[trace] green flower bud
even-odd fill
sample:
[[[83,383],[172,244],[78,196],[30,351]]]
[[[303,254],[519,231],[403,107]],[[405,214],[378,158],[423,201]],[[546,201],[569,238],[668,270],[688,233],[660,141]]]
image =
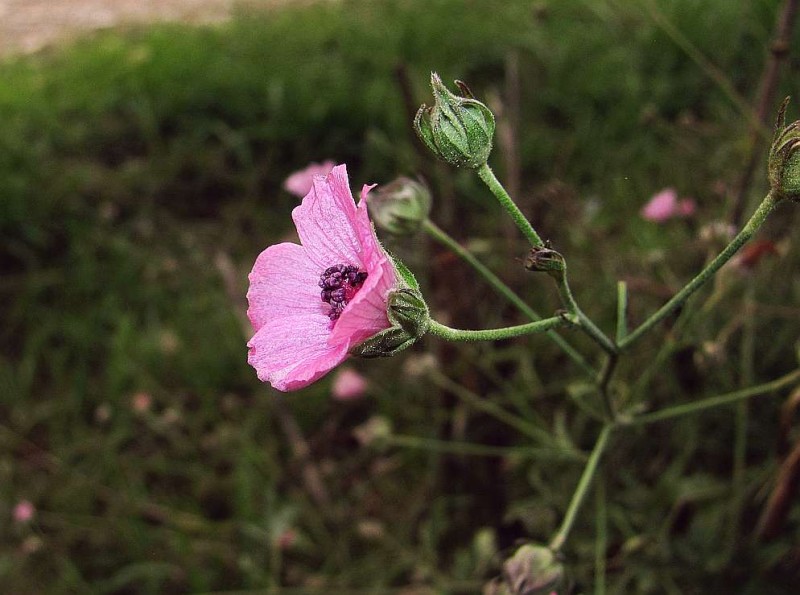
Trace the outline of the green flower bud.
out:
[[[411,288],[403,288],[390,293],[388,301],[388,315],[390,322],[406,331],[410,335],[416,338],[422,337],[428,330],[430,319],[428,307],[419,291]]]
[[[409,347],[413,344],[427,332],[430,321],[429,310],[420,292],[416,289],[404,287],[390,293],[388,299],[387,315],[392,326],[385,330],[378,333],[352,349],[349,353],[365,358],[390,357]]]
[[[779,110],[773,140],[769,153],[768,168],[768,177],[772,193],[778,200],[786,198],[795,201],[800,201],[800,121],[796,121],[786,126],[785,121],[785,114],[789,99],[787,96]]]
[[[518,595],[547,595],[558,589],[562,583],[564,575],[563,565],[558,561],[554,552],[545,546],[527,544],[520,547],[503,565],[503,577],[509,592]]]
[[[437,74],[432,72],[431,83],[435,99],[434,107],[421,106],[414,120],[414,127],[419,137],[437,157],[457,167],[463,166],[478,168],[486,163],[492,148],[492,139],[495,128],[495,121],[492,112],[482,103],[474,99],[471,93],[464,83],[456,81],[464,96],[455,95],[446,88]]]
[[[371,218],[377,227],[385,230],[394,235],[410,235],[417,232],[430,213],[431,205],[431,194],[427,187],[422,183],[406,177],[400,177],[387,185],[379,188],[376,192],[369,196],[367,203]]]

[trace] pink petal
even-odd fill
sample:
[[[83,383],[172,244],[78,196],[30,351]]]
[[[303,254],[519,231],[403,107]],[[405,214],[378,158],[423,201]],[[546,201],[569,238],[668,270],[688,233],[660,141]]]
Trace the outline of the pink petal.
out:
[[[354,346],[375,334],[391,326],[387,316],[387,302],[388,294],[397,284],[393,266],[390,260],[385,256],[368,272],[368,276],[363,285],[347,305],[335,325],[329,339],[329,343],[333,345],[344,343]]]
[[[325,314],[312,315],[300,314],[276,319],[260,329],[248,343],[248,363],[256,369],[259,379],[269,383],[275,388],[282,391],[296,390],[311,384],[347,358],[350,344],[346,342],[336,345],[329,345],[328,340],[331,322]]]
[[[641,211],[641,216],[647,220],[659,223],[666,221],[675,215],[677,204],[677,192],[672,188],[666,188],[651,198]]]
[[[277,318],[300,314],[313,315],[327,312],[325,304],[321,299],[318,284],[321,272],[320,268],[311,261],[303,247],[292,243],[281,243],[267,248],[258,257],[249,276],[250,287],[247,293],[248,304],[248,316],[255,330],[260,330],[264,325]]]
[[[313,189],[304,198],[301,204],[293,210],[292,216],[302,243],[312,261],[322,270],[336,264],[350,264],[365,268],[361,258],[362,248],[359,236],[356,230],[356,207],[349,186],[345,165],[335,166],[327,178],[315,177]]]
[[[362,189],[361,196],[355,217],[356,229],[362,249],[361,259],[368,274],[365,283],[343,311],[332,332],[330,342],[336,343],[347,339],[353,346],[390,326],[386,311],[389,292],[397,285],[397,278],[394,266],[379,243],[369,218],[366,198],[368,193],[374,186],[365,185]]]
[[[284,181],[284,189],[293,194],[301,198],[305,196],[312,188],[313,182],[315,176],[326,176],[334,166],[335,162],[327,160],[322,163],[310,163],[307,167],[292,174]]]

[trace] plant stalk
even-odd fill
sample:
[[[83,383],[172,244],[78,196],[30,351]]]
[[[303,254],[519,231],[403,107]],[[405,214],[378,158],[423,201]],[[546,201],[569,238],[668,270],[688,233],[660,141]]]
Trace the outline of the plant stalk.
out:
[[[742,229],[726,248],[693,279],[656,312],[618,344],[620,350],[626,349],[674,311],[684,304],[691,295],[713,276],[754,234],[763,223],[775,206],[777,201],[771,191],[766,196],[757,209]]]

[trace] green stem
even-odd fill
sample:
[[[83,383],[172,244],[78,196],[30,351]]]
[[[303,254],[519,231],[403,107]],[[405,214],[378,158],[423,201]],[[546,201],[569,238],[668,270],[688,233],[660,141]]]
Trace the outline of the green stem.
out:
[[[572,294],[567,277],[566,263],[564,263],[564,268],[560,271],[556,279],[560,296],[565,307],[568,311],[572,321],[611,356],[618,354],[618,348],[582,311],[577,304]]]
[[[617,284],[617,317],[616,340],[617,344],[621,343],[625,338],[628,332],[627,325],[627,284],[623,281],[619,281]]]
[[[476,170],[479,176],[499,201],[528,240],[533,247],[544,247],[544,243],[531,224],[514,202],[494,174],[488,164],[484,164]]]
[[[760,385],[759,385],[690,403],[666,408],[655,412],[636,416],[625,422],[632,425],[644,425],[698,412],[704,410],[735,403],[753,397],[773,392],[793,383],[800,381],[800,368],[780,378]]]
[[[464,330],[451,328],[431,319],[429,323],[428,332],[433,335],[449,341],[466,341],[499,340],[545,331],[567,325],[569,321],[562,317],[557,316],[525,324],[495,329],[477,330]]]
[[[583,501],[588,491],[602,455],[607,445],[613,425],[608,423],[603,428],[586,465],[575,492],[573,495],[561,526],[550,542],[549,549],[558,552],[563,546],[571,530]]]
[[[618,354],[609,354],[604,365],[597,382],[603,405],[607,422],[615,422],[617,417],[616,407],[615,407],[609,391],[610,382],[618,363]]]
[[[743,228],[725,249],[692,280],[663,306],[623,340],[619,344],[619,349],[625,349],[637,340],[684,303],[688,298],[717,272],[754,234],[763,223],[776,204],[776,199],[770,191]]]
[[[423,227],[430,236],[450,250],[476,270],[494,289],[533,321],[541,320],[543,318],[525,302],[507,285],[470,252],[430,220],[426,220]],[[588,374],[592,376],[596,375],[596,370],[584,359],[582,355],[555,331],[550,330],[545,333],[577,364]]]

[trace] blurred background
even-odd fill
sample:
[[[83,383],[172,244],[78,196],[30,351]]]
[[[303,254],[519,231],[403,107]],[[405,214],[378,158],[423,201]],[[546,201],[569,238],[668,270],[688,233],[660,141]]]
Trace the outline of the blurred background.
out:
[[[597,434],[591,380],[544,335],[492,344],[445,345],[430,338],[391,360],[354,361],[302,392],[282,396],[259,382],[246,360],[245,294],[249,269],[264,246],[294,237],[290,214],[299,199],[282,187],[289,174],[328,159],[347,164],[353,186],[388,183],[398,175],[423,176],[434,194],[433,219],[546,316],[560,307],[551,282],[524,272],[525,243],[474,174],[434,162],[418,145],[410,124],[419,103],[431,103],[430,71],[465,81],[498,115],[496,146],[490,162],[536,227],[569,261],[573,289],[581,306],[606,332],[613,332],[618,279],[629,286],[631,327],[645,319],[723,247],[766,192],[766,149],[776,108],[785,95],[800,97],[800,37],[792,32],[777,54],[785,59],[764,127],[756,110],[782,10],[793,0],[505,0],[348,0],[233,2],[222,0],[5,2],[0,2],[0,580],[7,593],[477,593],[520,540],[547,541],[560,522]],[[782,390],[749,403],[617,433],[564,553],[571,593],[794,593],[800,577],[800,507],[794,494],[800,469],[799,393]],[[613,390],[620,404],[647,410],[721,394],[781,377],[798,367],[800,295],[797,205],[780,205],[754,243],[680,314],[661,326],[621,363]],[[380,236],[418,275],[437,320],[462,328],[485,328],[527,321],[456,257],[426,236]],[[656,218],[642,208],[664,190],[686,207]],[[601,362],[595,345],[567,330],[562,335],[593,365]]]

